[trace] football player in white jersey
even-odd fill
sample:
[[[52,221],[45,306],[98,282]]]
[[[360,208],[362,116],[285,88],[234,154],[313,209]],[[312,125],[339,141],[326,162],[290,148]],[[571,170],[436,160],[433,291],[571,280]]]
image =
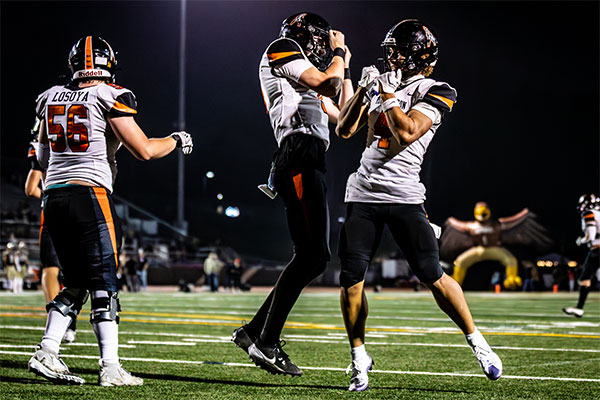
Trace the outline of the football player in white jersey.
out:
[[[60,263],[57,256],[51,239],[47,229],[44,229],[44,214],[42,208],[41,215],[39,241],[41,272],[41,284],[46,303],[54,299],[60,290]],[[30,167],[25,184],[25,194],[30,197],[41,199],[43,194],[44,184],[43,176],[44,172],[39,163],[37,158],[38,138],[40,123],[41,121],[36,117],[31,133],[36,136],[30,144],[27,157]],[[63,339],[67,343],[74,342],[76,335],[76,329],[77,319],[74,315]]]
[[[579,297],[576,307],[566,307],[562,309],[564,313],[580,318],[583,316],[584,312],[583,308],[588,295],[591,289],[591,279],[600,267],[599,252],[600,254],[600,198],[593,194],[583,194],[579,200],[579,209],[581,220],[581,226],[584,236],[577,238],[576,242],[578,246],[586,244],[588,247],[589,251],[583,265],[583,268],[578,278],[579,288]]]
[[[368,387],[368,373],[374,362],[365,349],[365,325],[368,312],[367,301],[363,287],[367,268],[380,242],[383,228],[387,225],[416,276],[429,287],[441,309],[447,313],[463,332],[487,377],[494,380],[502,375],[502,363],[475,326],[461,288],[457,282],[443,272],[439,263],[439,252],[434,228],[429,222],[424,208],[425,188],[420,181],[419,173],[425,152],[441,123],[445,113],[450,112],[456,100],[456,92],[449,84],[428,78],[437,62],[438,41],[431,28],[419,20],[404,20],[392,27],[382,43],[386,72],[380,74],[374,66],[364,68],[361,80],[355,94],[342,109],[336,131],[342,138],[351,138],[363,125],[368,124],[367,142],[357,171],[348,178],[346,191],[347,215],[340,234],[339,253],[342,267],[340,275],[342,312],[351,347],[352,361],[352,373],[349,391],[362,391]]]
[[[192,151],[193,146],[191,136],[184,132],[176,132],[164,138],[148,139],[133,118],[137,114],[135,97],[131,91],[113,84],[116,61],[115,54],[107,42],[96,36],[82,37],[73,47],[68,58],[73,80],[68,85],[51,87],[37,98],[36,114],[42,122],[40,129],[38,159],[46,174],[44,197],[44,229],[48,230],[63,270],[65,288],[47,306],[48,316],[45,333],[38,349],[29,361],[29,368],[34,373],[58,384],[84,384],[83,378],[70,372],[67,366],[58,356],[59,346],[73,316],[78,316],[90,293],[91,299],[91,321],[100,349],[100,368],[98,381],[101,386],[128,386],[141,385],[144,380],[133,376],[120,366],[118,354],[118,326],[120,306],[118,298],[116,273],[121,239],[120,225],[111,197],[114,173],[116,168],[115,153],[121,143],[139,160],[148,160],[164,157],[179,146],[186,155]]]
[[[274,374],[302,375],[302,371],[293,363],[282,349],[280,335],[287,317],[304,287],[324,271],[330,257],[329,242],[329,219],[326,198],[325,169],[325,152],[329,144],[328,122],[336,122],[339,111],[330,98],[340,93],[340,104],[352,95],[352,82],[344,70],[349,58],[343,34],[330,28],[329,24],[320,16],[303,12],[291,16],[283,21],[279,38],[271,43],[263,55],[259,68],[259,76],[264,99],[278,146],[273,159],[272,177],[273,189],[280,194],[285,206],[289,230],[294,244],[294,256],[282,272],[274,288],[250,322],[234,331],[232,341],[247,352],[256,365]]]

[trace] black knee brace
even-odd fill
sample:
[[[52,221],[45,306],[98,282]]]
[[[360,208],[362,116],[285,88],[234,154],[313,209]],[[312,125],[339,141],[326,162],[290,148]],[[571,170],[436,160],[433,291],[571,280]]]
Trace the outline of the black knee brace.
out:
[[[54,299],[47,304],[46,309],[49,313],[51,309],[55,309],[63,315],[66,316],[70,316],[76,318],[86,301],[89,295],[87,289],[76,289],[64,288]]]
[[[118,324],[120,319],[118,313],[121,310],[117,292],[108,292],[109,297],[100,297],[92,299],[92,307],[90,317],[90,322],[114,321]]]

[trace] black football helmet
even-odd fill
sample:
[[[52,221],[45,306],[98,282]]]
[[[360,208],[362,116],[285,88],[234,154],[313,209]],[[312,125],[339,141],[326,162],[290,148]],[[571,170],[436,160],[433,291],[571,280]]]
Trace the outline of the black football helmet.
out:
[[[78,40],[76,44],[71,49],[68,60],[68,64],[71,71],[73,81],[77,80],[95,78],[109,78],[111,82],[114,82],[114,77],[117,61],[114,53],[110,45],[102,38],[95,36],[87,36]]]
[[[299,44],[312,64],[320,70],[323,71],[329,67],[333,58],[333,53],[329,41],[329,36],[330,26],[326,20],[316,14],[303,12],[295,14],[285,19],[282,24],[280,31],[280,37],[290,38]]]
[[[400,22],[393,26],[389,31],[381,44],[384,50],[384,68],[388,71],[400,68],[403,72],[416,73],[422,72],[426,68],[435,66],[438,58],[438,42],[437,37],[431,28],[421,21],[416,19],[408,19]]]
[[[600,198],[594,194],[590,193],[591,194],[584,194],[580,196],[578,203],[578,208],[581,212],[582,211],[586,209],[600,209]]]

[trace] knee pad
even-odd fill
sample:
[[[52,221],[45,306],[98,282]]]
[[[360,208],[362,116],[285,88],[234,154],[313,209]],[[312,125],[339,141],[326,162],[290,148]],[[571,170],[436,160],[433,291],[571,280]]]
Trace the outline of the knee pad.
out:
[[[365,279],[366,272],[368,267],[370,263],[368,259],[358,258],[353,259],[348,259],[342,260],[342,266],[339,277],[340,284],[343,288],[347,288],[351,287]]]
[[[92,298],[92,307],[90,317],[90,322],[95,323],[106,321],[114,321],[118,324],[120,319],[118,314],[121,310],[117,292],[108,292],[109,296],[105,297]]]
[[[70,316],[76,318],[84,304],[87,300],[89,295],[87,289],[76,289],[64,288],[54,299],[47,304],[46,309],[49,313],[51,309],[55,309],[63,315],[66,316]]]

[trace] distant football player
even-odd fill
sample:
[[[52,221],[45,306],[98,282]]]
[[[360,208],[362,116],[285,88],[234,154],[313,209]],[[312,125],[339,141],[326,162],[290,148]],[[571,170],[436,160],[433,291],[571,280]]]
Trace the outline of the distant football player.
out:
[[[584,315],[584,306],[588,295],[591,289],[591,282],[592,278],[600,266],[599,254],[600,252],[600,198],[593,194],[583,194],[579,200],[579,210],[581,218],[581,226],[584,236],[576,238],[576,242],[578,246],[587,245],[589,250],[583,265],[583,268],[578,278],[579,288],[579,297],[576,307],[567,307],[562,309],[564,313],[580,318]]]
[[[41,269],[41,284],[46,303],[48,303],[57,296],[60,290],[60,284],[59,280],[60,272],[60,263],[58,259],[48,231],[44,227],[43,221],[44,215],[42,210],[41,214],[39,242]],[[30,167],[25,184],[25,194],[30,197],[41,199],[42,197],[44,185],[43,176],[44,172],[39,163],[37,157],[38,140],[40,120],[36,118],[32,132],[34,139],[30,144],[28,151],[28,159]],[[73,317],[63,339],[67,343],[74,342],[76,335],[76,328],[77,318]]]
[[[326,198],[325,169],[325,152],[329,144],[328,122],[336,122],[339,110],[331,99],[341,91],[339,103],[343,103],[352,93],[351,80],[344,70],[349,58],[343,33],[330,28],[329,24],[320,16],[303,12],[291,16],[283,21],[279,38],[271,43],[263,55],[259,68],[261,87],[278,148],[274,155],[272,173],[272,193],[279,193],[284,203],[289,229],[294,246],[293,258],[282,272],[274,288],[250,322],[234,331],[232,341],[247,352],[256,365],[274,374],[302,375],[302,371],[293,363],[282,349],[281,332],[288,315],[304,287],[324,271],[330,257],[329,242],[329,219]]]
[[[340,234],[339,253],[341,261],[340,283],[342,312],[351,347],[352,371],[349,391],[362,391],[368,387],[368,373],[374,362],[365,349],[365,326],[368,309],[363,285],[367,268],[380,242],[383,229],[386,224],[413,271],[420,281],[429,287],[441,309],[448,314],[463,332],[487,377],[498,380],[502,372],[502,363],[475,326],[461,289],[457,282],[443,272],[440,266],[436,235],[424,209],[425,189],[419,177],[424,155],[444,116],[451,111],[457,96],[455,89],[446,83],[429,78],[438,59],[438,41],[432,29],[421,21],[412,19],[402,21],[391,28],[383,42],[385,72],[381,73],[373,66],[364,68],[357,91],[341,110],[336,132],[341,138],[351,138],[364,124],[368,126],[367,141],[358,170],[348,178],[346,190],[347,215]]]
[[[142,379],[133,376],[120,366],[118,354],[118,327],[120,307],[117,290],[118,248],[121,242],[121,230],[111,197],[115,165],[115,153],[121,143],[139,160],[148,160],[164,157],[179,146],[186,155],[192,151],[193,146],[191,136],[184,132],[176,132],[164,138],[148,139],[134,119],[138,109],[132,91],[113,84],[117,60],[112,49],[106,41],[96,36],[85,36],[73,46],[68,58],[73,81],[65,86],[55,86],[42,93],[37,99],[36,114],[42,122],[40,129],[38,160],[46,172],[44,197],[44,229],[48,230],[63,270],[65,287],[47,306],[48,316],[45,333],[38,349],[28,363],[31,371],[56,383],[65,384],[83,384],[85,380],[71,372],[58,355],[60,343],[73,317],[79,314],[90,293],[91,299],[91,321],[100,349],[100,368],[98,381],[101,386],[133,386],[143,384]]]

